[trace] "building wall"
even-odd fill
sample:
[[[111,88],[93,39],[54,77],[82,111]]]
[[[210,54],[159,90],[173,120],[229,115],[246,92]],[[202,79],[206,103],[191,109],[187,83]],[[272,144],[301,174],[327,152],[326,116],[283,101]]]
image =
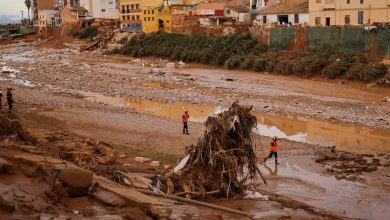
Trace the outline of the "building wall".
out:
[[[120,0],[120,7],[119,5],[120,16],[121,30],[124,31],[131,31],[138,32],[142,31],[142,23],[141,16],[142,18],[141,11],[141,0]]]
[[[258,15],[255,19],[261,22],[261,24],[267,25],[273,23],[277,23],[278,21],[278,15],[276,14],[271,14],[269,15]],[[299,23],[296,23],[299,24],[304,25],[309,23],[309,14],[307,13],[301,13],[303,14],[298,14],[299,18]],[[296,24],[295,22],[295,14],[280,14],[283,15],[287,15],[288,17],[288,21],[292,23],[290,24]],[[266,16],[266,23],[263,22],[264,20],[263,16]]]
[[[119,19],[119,11],[117,7],[117,1],[120,1],[118,0],[80,0],[80,6],[82,6],[88,10],[88,13],[91,17],[99,19]]]
[[[48,28],[53,26],[54,18],[54,10],[38,10],[38,24],[39,30],[44,30]]]
[[[309,0],[309,8],[310,20],[309,24],[312,26],[319,25],[326,26],[326,18],[330,18],[330,25],[346,25],[346,16],[349,16],[350,25],[366,25],[371,24],[377,22],[390,22],[390,7],[387,6],[390,5],[390,0],[364,0],[361,5],[361,0],[348,0],[350,1],[349,5],[347,0]],[[359,10],[362,14],[362,18],[359,23]],[[320,21],[319,24],[316,24],[316,19]]]
[[[158,32],[159,30],[158,16],[159,10],[163,4],[164,0],[142,0],[141,3],[141,12],[142,28],[142,32],[149,34],[148,33]]]

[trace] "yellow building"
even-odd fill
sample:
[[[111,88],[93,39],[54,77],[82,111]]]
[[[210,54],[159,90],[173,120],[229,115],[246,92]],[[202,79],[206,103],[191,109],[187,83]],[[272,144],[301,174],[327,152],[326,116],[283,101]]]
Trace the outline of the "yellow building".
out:
[[[141,4],[141,12],[142,28],[142,32],[147,33],[147,34],[160,31],[165,32],[171,32],[172,23],[171,20],[172,17],[168,3],[166,0],[143,0]]]
[[[339,26],[346,25],[353,25],[357,26],[362,25],[367,25],[375,23],[390,22],[390,9],[388,0],[309,0],[309,25],[314,26],[330,26],[335,25]]]
[[[123,31],[127,31],[140,32],[142,29],[142,21],[141,19],[142,15],[141,4],[142,0],[120,0],[120,14],[121,30]]]

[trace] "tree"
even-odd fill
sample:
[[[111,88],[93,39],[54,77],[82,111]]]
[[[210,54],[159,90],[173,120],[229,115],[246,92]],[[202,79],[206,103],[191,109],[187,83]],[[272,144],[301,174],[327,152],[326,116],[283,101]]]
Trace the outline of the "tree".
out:
[[[27,7],[28,11],[28,15],[29,25],[31,23],[30,18],[30,12],[31,4],[31,0],[25,0],[25,6]]]

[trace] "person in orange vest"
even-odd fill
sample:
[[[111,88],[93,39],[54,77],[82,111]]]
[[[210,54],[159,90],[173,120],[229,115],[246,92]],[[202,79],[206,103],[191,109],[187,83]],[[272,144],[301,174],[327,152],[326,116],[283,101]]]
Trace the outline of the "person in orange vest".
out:
[[[190,117],[188,113],[188,110],[185,110],[183,116],[182,115],[183,129],[183,134],[189,134],[188,127],[189,117]]]
[[[269,152],[270,152],[268,156],[268,158],[267,156],[264,160],[264,164],[265,163],[267,159],[272,158],[273,154],[275,157],[275,164],[279,164],[277,160],[278,158],[277,152],[278,148],[276,141],[277,139],[278,138],[274,137],[272,143],[271,141],[271,146],[269,148]]]

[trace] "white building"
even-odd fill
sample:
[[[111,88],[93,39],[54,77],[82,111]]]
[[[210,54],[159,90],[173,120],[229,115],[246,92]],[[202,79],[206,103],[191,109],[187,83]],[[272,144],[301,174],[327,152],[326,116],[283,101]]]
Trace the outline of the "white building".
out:
[[[309,10],[308,12],[309,7],[308,0],[282,0],[272,5],[268,5],[259,10],[256,16],[256,21],[258,24],[265,25],[273,24],[282,25],[296,25],[298,24],[303,25],[308,24],[309,20]]]
[[[88,10],[88,15],[87,20],[88,18],[107,19],[119,19],[119,11],[117,1],[120,1],[118,0],[80,0],[80,6],[81,6]]]

